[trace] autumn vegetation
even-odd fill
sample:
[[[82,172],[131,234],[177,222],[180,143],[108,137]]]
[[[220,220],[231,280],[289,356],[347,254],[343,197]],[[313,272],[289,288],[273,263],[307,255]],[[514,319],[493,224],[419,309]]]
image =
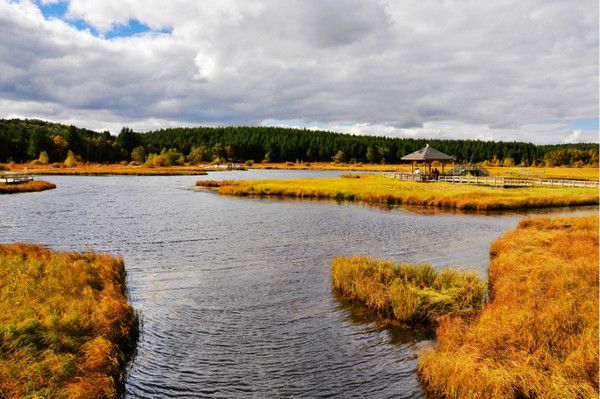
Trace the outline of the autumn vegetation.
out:
[[[395,180],[381,175],[364,175],[360,178],[323,178],[225,181],[217,182],[206,180],[200,180],[195,184],[199,187],[218,187],[219,193],[225,195],[250,196],[263,196],[328,199],[357,201],[377,205],[403,205],[436,207],[450,209],[489,211],[498,210],[549,207],[588,205],[597,205],[599,198],[597,189],[589,188],[545,188],[541,187],[523,188],[504,188],[466,185],[446,183],[425,183]]]
[[[0,183],[0,194],[9,194],[29,192],[42,191],[57,188],[54,184],[49,182],[38,180],[32,180],[27,182],[12,184],[6,184]]]
[[[448,398],[598,398],[598,364],[599,308],[598,216],[523,219],[516,229],[504,235],[492,245],[489,272],[489,300],[477,317],[470,321],[459,317],[450,317],[443,319],[436,332],[437,338],[435,348],[421,354],[418,371],[431,397]]]
[[[207,173],[204,167],[192,166],[167,166],[161,167],[155,166],[128,164],[78,164],[68,167],[63,164],[46,165],[14,164],[11,170],[16,171],[22,171],[26,170],[39,175],[88,175],[92,176],[109,175],[162,176],[187,175],[206,175]]]
[[[481,306],[486,286],[475,272],[467,272],[451,268],[437,270],[428,264],[413,265],[409,264],[396,264],[392,261],[383,261],[365,257],[333,258],[331,269],[332,286],[346,298],[364,303],[368,307],[383,316],[401,322],[437,323],[442,316],[449,315],[469,318],[478,311]]]
[[[125,364],[137,338],[137,317],[126,299],[125,272],[122,260],[102,254],[90,253],[58,252],[33,244],[0,245],[0,398],[116,398],[123,386]]]

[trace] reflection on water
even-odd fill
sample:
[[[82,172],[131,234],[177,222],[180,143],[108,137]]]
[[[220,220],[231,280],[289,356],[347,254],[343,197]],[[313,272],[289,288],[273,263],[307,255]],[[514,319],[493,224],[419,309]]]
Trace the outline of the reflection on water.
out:
[[[198,176],[160,177],[109,176],[105,177],[58,176],[45,178],[58,186],[57,190],[0,197],[0,242],[34,241],[59,249],[104,251],[124,257],[132,303],[142,313],[143,327],[136,357],[131,365],[126,389],[129,397],[221,397],[244,396],[269,397],[423,397],[423,393],[415,373],[417,351],[432,339],[424,333],[386,327],[361,315],[360,308],[345,305],[336,300],[330,289],[329,263],[332,256],[366,255],[412,262],[430,262],[436,266],[461,265],[485,273],[490,243],[519,220],[520,215],[422,214],[400,209],[391,211],[342,203],[304,201],[298,202],[232,198],[191,190]],[[201,178],[221,179],[337,176],[343,171],[260,171],[212,173]]]

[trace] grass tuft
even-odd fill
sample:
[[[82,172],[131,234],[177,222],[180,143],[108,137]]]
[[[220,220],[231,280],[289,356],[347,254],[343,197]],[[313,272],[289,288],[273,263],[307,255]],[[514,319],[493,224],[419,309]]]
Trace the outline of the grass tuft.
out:
[[[340,257],[332,259],[331,274],[333,288],[340,291],[344,297],[362,302],[372,309],[384,316],[403,322],[437,323],[442,317],[448,315],[469,318],[478,311],[481,306],[485,289],[485,285],[475,272],[465,272],[449,268],[438,271],[428,264],[413,265],[409,264],[396,264],[391,261],[385,261],[364,257]]]
[[[12,398],[29,397],[75,398],[115,398],[123,384],[125,362],[137,339],[137,317],[125,298],[125,270],[122,260],[102,254],[86,253],[58,252],[33,244],[0,245],[0,397]]]

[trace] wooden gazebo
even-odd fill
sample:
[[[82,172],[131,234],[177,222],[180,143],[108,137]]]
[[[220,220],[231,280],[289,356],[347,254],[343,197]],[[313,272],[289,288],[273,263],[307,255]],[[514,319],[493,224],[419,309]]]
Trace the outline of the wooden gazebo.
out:
[[[402,161],[411,161],[411,173],[415,173],[414,172],[415,163],[421,162],[426,172],[428,166],[429,170],[428,173],[431,174],[431,166],[432,162],[437,161],[441,163],[442,167],[442,175],[444,172],[444,167],[445,163],[453,161],[453,157],[431,147],[430,147],[428,143],[425,147],[417,151],[407,155],[401,158]]]

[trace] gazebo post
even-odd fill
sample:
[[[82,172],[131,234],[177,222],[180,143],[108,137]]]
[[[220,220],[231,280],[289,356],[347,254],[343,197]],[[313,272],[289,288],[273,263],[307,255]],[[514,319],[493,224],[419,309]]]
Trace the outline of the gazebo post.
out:
[[[446,162],[442,161],[442,174],[444,174],[444,167],[445,163]]]
[[[411,162],[411,174],[414,174],[414,163],[416,162],[413,162],[415,161]]]

